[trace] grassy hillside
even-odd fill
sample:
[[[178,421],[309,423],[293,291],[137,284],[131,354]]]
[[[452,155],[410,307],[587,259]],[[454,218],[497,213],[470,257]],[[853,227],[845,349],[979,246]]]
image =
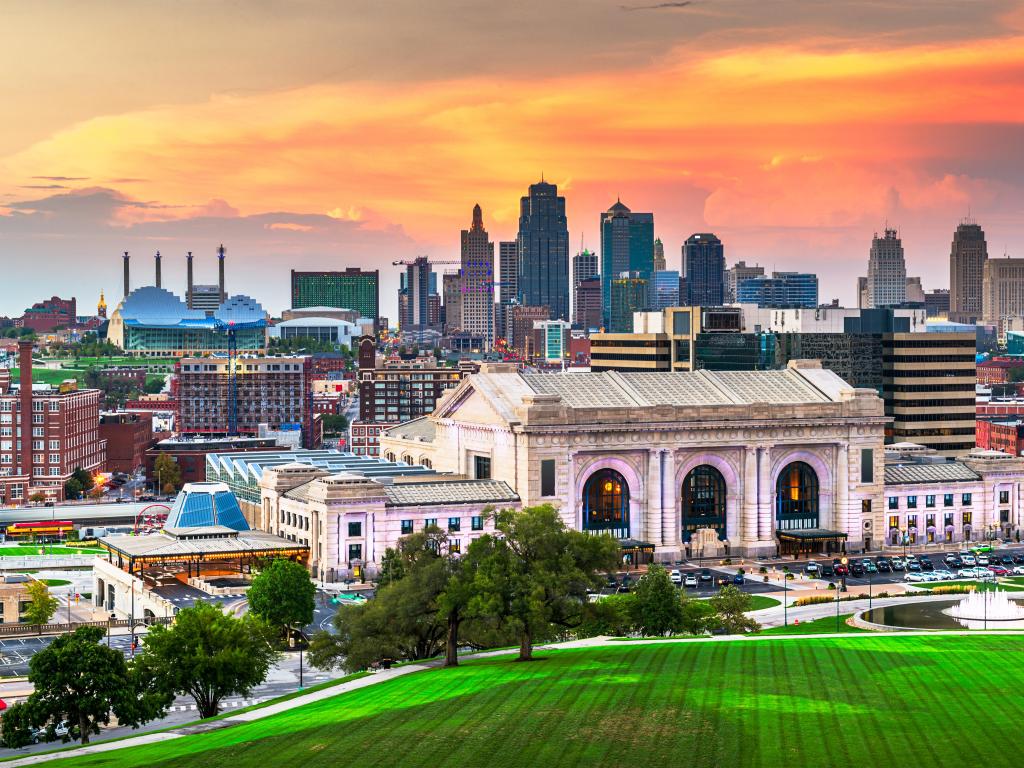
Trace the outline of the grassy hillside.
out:
[[[1015,743],[1024,712],[1024,670],[1009,661],[1024,649],[1024,636],[905,636],[868,634],[834,639],[775,639],[638,646],[626,643],[611,647],[541,653],[543,660],[522,665],[507,658],[471,662],[456,670],[432,670],[373,686],[264,720],[144,747],[59,761],[60,766],[255,768],[320,765],[435,766],[723,766],[898,765],[962,766],[965,754],[979,757],[988,767],[1018,763],[1016,750],[997,747]]]

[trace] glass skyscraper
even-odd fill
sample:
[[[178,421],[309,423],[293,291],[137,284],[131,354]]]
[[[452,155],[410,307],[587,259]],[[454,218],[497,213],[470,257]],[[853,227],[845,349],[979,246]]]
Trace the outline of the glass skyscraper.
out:
[[[565,198],[557,194],[557,186],[543,181],[530,186],[528,195],[521,198],[518,240],[519,256],[518,296],[521,304],[527,306],[548,306],[552,319],[569,320],[570,285],[569,280],[569,240],[565,207]]]
[[[625,272],[611,281],[611,315],[607,330],[611,333],[633,333],[633,313],[643,311],[647,308],[648,294],[648,280],[635,272]]]
[[[606,323],[610,323],[611,307],[611,281],[624,272],[638,273],[647,280],[654,270],[654,222],[652,213],[634,213],[618,199],[600,218],[601,236],[601,266],[603,306]]]
[[[686,303],[691,306],[721,306],[724,302],[725,267],[724,248],[720,239],[712,233],[697,233],[690,236],[683,245],[683,258],[687,290]]]
[[[744,279],[737,282],[736,299],[738,303],[756,304],[760,307],[795,308],[814,308],[818,306],[818,276],[812,273],[786,272],[773,272],[771,277],[756,277]]]
[[[660,310],[670,307],[680,306],[680,276],[678,271],[674,270],[653,271],[650,284],[650,294],[648,304],[648,310]]]

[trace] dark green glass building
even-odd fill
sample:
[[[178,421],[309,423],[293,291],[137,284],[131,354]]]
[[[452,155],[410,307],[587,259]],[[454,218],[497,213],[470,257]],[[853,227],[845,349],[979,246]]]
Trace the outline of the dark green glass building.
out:
[[[376,323],[379,317],[379,270],[364,270],[357,268],[349,268],[343,271],[291,271],[291,309],[300,309],[318,307],[343,308],[357,311],[361,317],[370,318]]]

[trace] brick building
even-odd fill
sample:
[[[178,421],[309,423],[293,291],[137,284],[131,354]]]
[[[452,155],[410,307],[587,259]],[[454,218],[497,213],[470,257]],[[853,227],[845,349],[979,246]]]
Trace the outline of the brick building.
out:
[[[977,363],[977,383],[983,385],[1002,384],[1014,382],[1013,373],[1024,370],[1024,359],[1013,357],[995,357],[990,359]]]
[[[32,384],[32,342],[22,342],[19,346],[19,383],[11,381],[9,370],[0,370],[0,505],[25,502],[33,493],[42,492],[50,502],[63,500],[63,485],[78,467],[91,472],[103,471],[106,463],[106,443],[99,434],[100,390],[79,389],[73,381],[55,387],[43,384]],[[31,422],[24,417],[31,413]]]
[[[155,469],[155,461],[160,454],[168,454],[180,468],[183,483],[206,481],[207,454],[224,454],[271,450],[278,448],[273,438],[243,437],[206,438],[202,437],[174,437],[161,440],[147,449],[144,458],[146,470],[146,477],[153,481],[157,480]]]
[[[54,296],[49,299],[34,304],[28,308],[18,322],[19,325],[37,332],[49,332],[59,328],[67,328],[76,324],[77,320],[76,298],[66,299]]]
[[[117,382],[122,382],[130,384],[141,390],[145,387],[147,373],[146,368],[133,366],[114,366],[102,368],[98,373],[99,381],[105,384]]]
[[[292,357],[240,357],[236,359],[234,379],[237,390],[237,403],[232,413],[232,380],[228,358],[184,358],[176,365],[172,394],[178,402],[177,431],[187,434],[220,435],[259,435],[261,423],[274,430],[301,428],[303,446],[314,447],[319,443],[319,431],[315,422],[312,400],[312,365],[309,356]]]
[[[117,411],[101,413],[99,419],[99,436],[107,442],[107,471],[130,474],[145,465],[145,452],[154,442],[151,414],[146,413]]]
[[[976,439],[978,448],[1000,451],[1015,456],[1020,456],[1024,446],[1024,417],[1014,416],[1015,417],[988,419],[978,419],[976,427]]]

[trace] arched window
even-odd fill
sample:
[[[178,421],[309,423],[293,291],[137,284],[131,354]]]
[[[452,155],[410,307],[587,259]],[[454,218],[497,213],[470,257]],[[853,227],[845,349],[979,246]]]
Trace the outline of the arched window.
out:
[[[386,452],[385,455],[385,459],[390,462],[394,462],[395,460],[395,454],[392,452]]]
[[[689,472],[684,480],[682,490],[682,541],[688,543],[694,531],[700,528],[714,528],[720,539],[726,538],[726,487],[724,478],[719,470],[709,465],[700,465]]]
[[[420,463],[423,466],[427,468],[432,468],[432,462],[429,458],[423,457],[425,458],[421,458]]]
[[[609,532],[620,538],[629,538],[629,489],[623,476],[614,470],[605,468],[597,471],[588,478],[583,491],[583,529],[589,531]]]
[[[787,465],[778,476],[776,491],[776,507],[777,529],[782,530],[810,529],[819,527],[819,482],[815,471],[805,462],[794,462]]]

